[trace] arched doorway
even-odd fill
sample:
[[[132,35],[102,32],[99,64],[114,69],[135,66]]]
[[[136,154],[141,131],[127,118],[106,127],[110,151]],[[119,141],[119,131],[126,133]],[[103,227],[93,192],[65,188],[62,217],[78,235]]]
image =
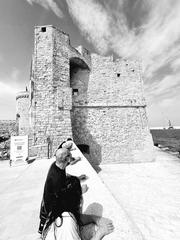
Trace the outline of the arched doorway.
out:
[[[70,86],[72,89],[72,104],[71,117],[72,131],[73,139],[76,145],[86,145],[88,144],[86,124],[87,114],[87,105],[88,101],[87,96],[88,87],[90,70],[86,63],[81,59],[76,57],[70,59]]]

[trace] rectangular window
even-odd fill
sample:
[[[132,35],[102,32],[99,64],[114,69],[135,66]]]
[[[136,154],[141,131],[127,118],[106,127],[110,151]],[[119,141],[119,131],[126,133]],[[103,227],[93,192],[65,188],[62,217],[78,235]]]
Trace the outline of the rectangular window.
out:
[[[41,30],[41,32],[46,32],[46,27],[42,27]]]
[[[78,94],[78,89],[73,89],[73,96],[77,96]]]

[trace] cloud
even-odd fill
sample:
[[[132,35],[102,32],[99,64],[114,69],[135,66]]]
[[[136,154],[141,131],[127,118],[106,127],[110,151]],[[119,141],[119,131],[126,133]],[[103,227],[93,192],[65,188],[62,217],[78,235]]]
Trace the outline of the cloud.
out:
[[[175,60],[171,62],[171,66],[174,71],[178,70],[179,68],[180,70],[180,58],[179,58],[175,59]]]
[[[143,61],[144,69],[146,72],[146,78],[151,78],[156,71],[167,63],[171,63],[177,55],[177,49],[179,49],[180,33],[179,24],[180,26],[180,1],[174,0],[173,4],[168,0],[161,0],[157,1],[153,0],[134,0],[133,4],[127,6],[127,2],[132,3],[131,1],[125,0],[102,1],[88,0],[90,1],[82,0],[66,0],[69,7],[70,14],[79,27],[83,35],[87,36],[87,38],[97,49],[101,53],[106,54],[110,49],[120,56],[126,58],[139,58]],[[132,6],[131,12],[131,17],[136,15],[141,16],[140,24],[133,28],[129,26],[126,8]],[[180,57],[180,52],[177,56]]]
[[[171,61],[175,56],[179,47],[178,40],[180,40],[180,31],[179,27],[180,21],[180,17],[179,13],[180,9],[180,2],[176,1],[173,2],[173,6],[168,0],[162,0],[158,1],[150,0],[148,2],[144,0],[144,4],[145,4],[148,11],[147,17],[144,20],[144,24],[140,25],[137,29],[132,29],[127,31],[127,25],[114,24],[114,33],[116,30],[117,34],[114,34],[115,38],[112,38],[112,49],[116,52],[121,56],[126,57],[131,57],[138,58],[142,59],[144,66],[144,70],[146,70],[146,78],[151,78],[156,71],[161,67]],[[126,17],[122,15],[121,19]],[[119,30],[123,28],[125,31]]]
[[[15,95],[17,91],[16,92],[17,89],[3,82],[0,82],[0,95],[2,96],[3,95],[10,94],[11,96],[11,94]]]
[[[85,0],[66,0],[67,4],[69,8],[69,12],[72,17],[77,25],[78,25],[82,33],[88,40],[94,44],[100,53],[102,53],[106,52],[109,47],[108,45],[109,43],[109,38],[111,37],[110,32],[109,24],[111,20],[104,8],[94,0],[87,1]]]
[[[6,78],[1,78],[0,81],[0,104],[1,108],[0,115],[0,119],[15,119],[15,114],[16,108],[15,104],[16,104],[16,93],[22,90],[22,86],[21,86],[19,81],[20,75],[20,71],[16,68],[14,68]]]
[[[57,16],[61,18],[63,17],[63,13],[62,11],[58,5],[54,0],[25,0],[31,5],[33,5],[33,3],[39,4],[40,5],[46,9],[49,10],[49,9],[53,11]]]
[[[160,109],[162,108],[170,114],[178,121],[176,107],[180,89],[180,71],[177,70],[180,66],[180,13],[180,0],[171,1],[167,0],[104,0],[66,0],[70,14],[82,33],[94,46],[98,52],[105,55],[113,52],[120,57],[125,58],[140,59],[143,65],[146,98],[152,114],[150,118],[151,124],[161,122]],[[169,108],[173,109],[171,112]]]
[[[22,87],[19,80],[20,78],[20,73],[19,69],[15,68],[13,68],[9,75],[9,76],[2,78],[1,76],[0,83],[0,96],[8,94],[13,95],[11,94],[16,94]]]
[[[154,82],[151,86],[149,92],[151,92],[151,94],[157,96],[161,95],[165,95],[165,94],[169,93],[169,95],[173,95],[171,94],[175,93],[173,92],[178,90],[176,89],[180,87],[180,81],[179,74],[175,75],[171,75],[164,77],[161,81],[157,82]]]
[[[177,73],[165,76],[161,80],[152,82],[145,85],[146,98],[148,103],[148,105],[152,105],[155,104],[155,105],[164,101],[163,107],[165,104],[166,103],[168,103],[171,98],[173,102],[173,99],[179,96],[180,86],[180,72],[177,72]],[[167,104],[167,109],[169,107],[168,104]],[[174,104],[176,105],[175,101]],[[167,100],[168,98],[168,102]]]

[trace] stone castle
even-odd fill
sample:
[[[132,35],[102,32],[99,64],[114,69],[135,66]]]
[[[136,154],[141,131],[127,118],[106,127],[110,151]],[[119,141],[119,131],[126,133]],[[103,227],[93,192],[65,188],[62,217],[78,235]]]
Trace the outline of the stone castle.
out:
[[[30,154],[35,154],[41,157],[51,157],[59,144],[70,136],[78,146],[86,146],[89,153],[87,157],[92,164],[130,162],[149,161],[153,161],[153,141],[148,126],[148,121],[146,111],[146,104],[143,91],[143,84],[141,67],[138,61],[134,61],[121,59],[114,60],[112,56],[108,57],[100,56],[96,54],[92,54],[86,49],[81,46],[75,49],[70,44],[70,40],[68,35],[62,31],[52,26],[35,26],[34,49],[32,61],[29,92],[27,91],[19,93],[16,98],[17,104],[17,120],[19,127],[19,135],[29,134],[29,146]]]

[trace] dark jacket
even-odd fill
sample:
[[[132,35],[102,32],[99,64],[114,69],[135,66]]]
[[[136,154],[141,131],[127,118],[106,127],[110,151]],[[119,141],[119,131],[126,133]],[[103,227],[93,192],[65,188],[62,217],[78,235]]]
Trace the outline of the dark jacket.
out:
[[[64,197],[63,197],[66,191],[66,174],[65,170],[58,168],[54,162],[51,166],[48,173],[45,184],[44,189],[43,198],[41,203],[40,214],[40,218],[39,233],[42,233],[44,226],[47,221],[53,221],[57,216],[61,216],[62,211],[63,213],[64,205]]]

